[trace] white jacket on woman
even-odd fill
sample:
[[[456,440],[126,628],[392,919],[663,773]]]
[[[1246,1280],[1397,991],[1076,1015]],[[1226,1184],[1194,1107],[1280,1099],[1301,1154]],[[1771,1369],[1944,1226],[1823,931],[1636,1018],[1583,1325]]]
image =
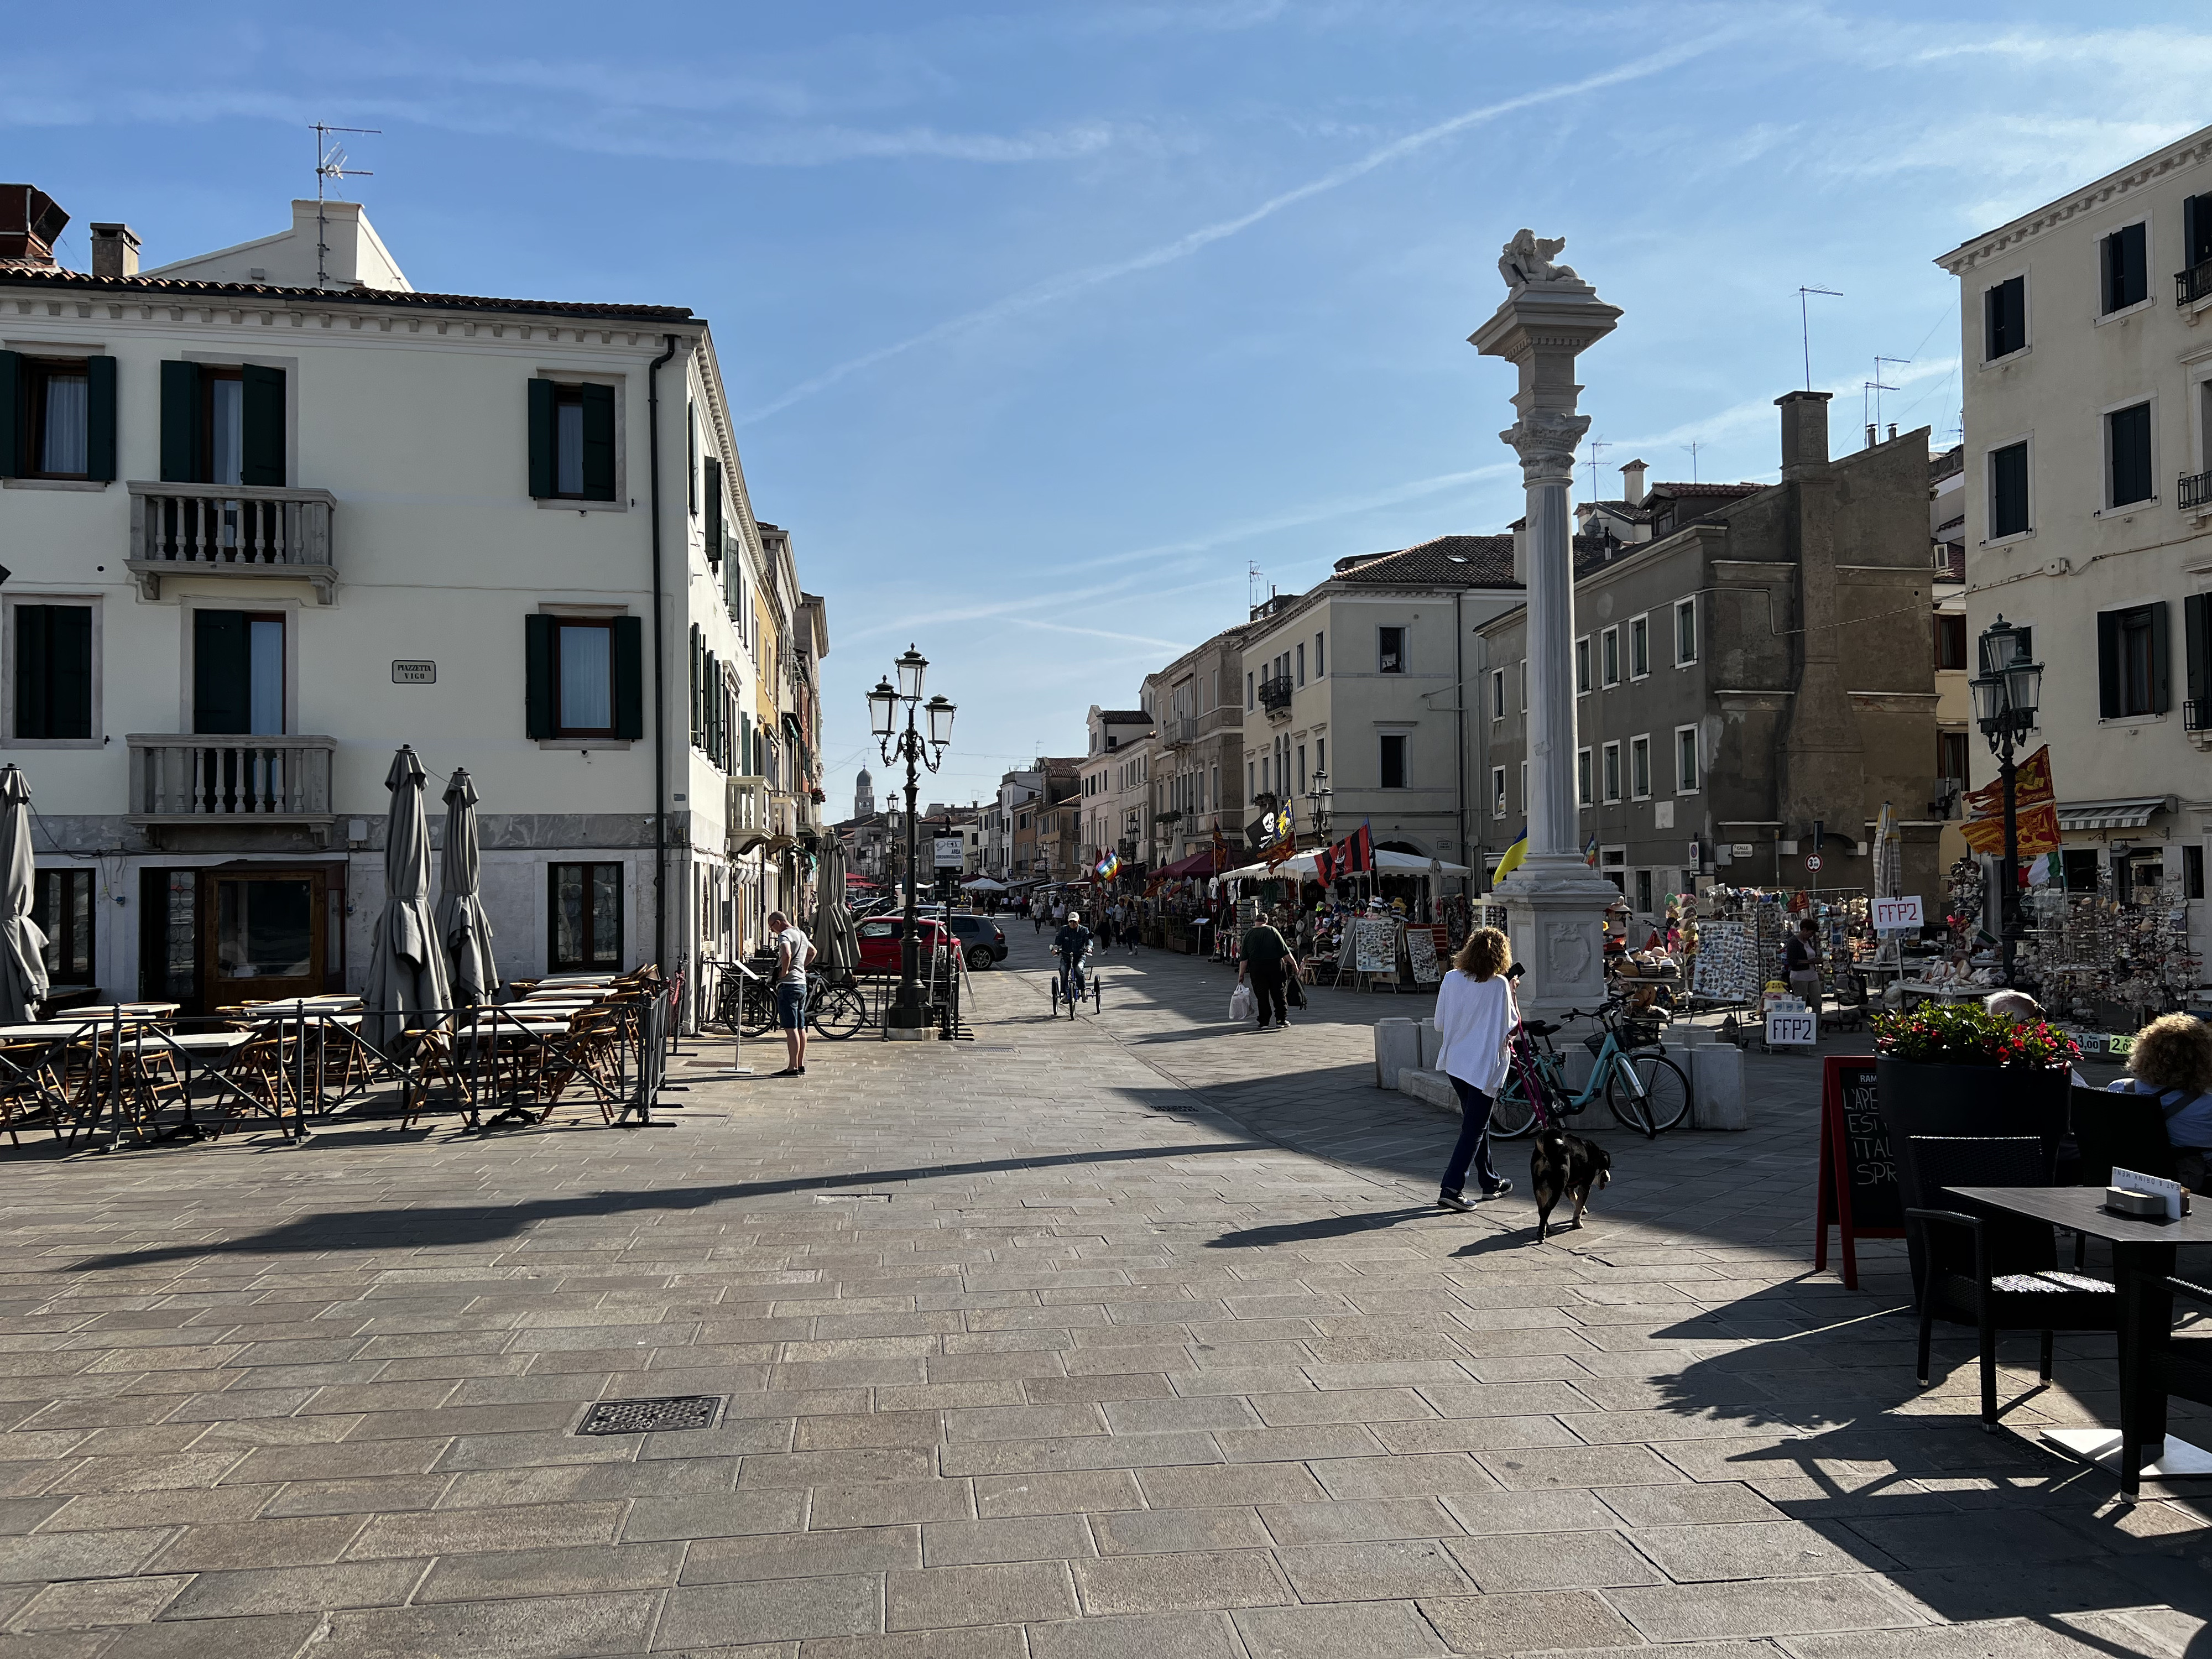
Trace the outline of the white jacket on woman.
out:
[[[1438,991],[1435,1021],[1440,1037],[1439,1068],[1495,1099],[1504,1085],[1508,1069],[1508,1041],[1519,1017],[1509,980],[1500,974],[1480,981],[1455,969],[1445,974]]]

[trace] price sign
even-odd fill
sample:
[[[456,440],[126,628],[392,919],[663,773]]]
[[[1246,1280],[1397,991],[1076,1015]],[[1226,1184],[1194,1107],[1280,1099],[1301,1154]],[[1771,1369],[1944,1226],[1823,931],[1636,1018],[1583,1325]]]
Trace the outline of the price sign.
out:
[[[1769,1009],[1766,1015],[1765,1042],[1769,1048],[1786,1046],[1814,1046],[1818,1041],[1818,1018],[1809,1010]]]
[[[1808,871],[1817,872],[1821,867],[1822,861],[1820,856],[1817,854],[1807,856],[1806,864]]]
[[[1872,907],[1872,922],[1877,931],[1894,931],[1921,928],[1923,925],[1923,902],[1919,895],[1875,899]]]

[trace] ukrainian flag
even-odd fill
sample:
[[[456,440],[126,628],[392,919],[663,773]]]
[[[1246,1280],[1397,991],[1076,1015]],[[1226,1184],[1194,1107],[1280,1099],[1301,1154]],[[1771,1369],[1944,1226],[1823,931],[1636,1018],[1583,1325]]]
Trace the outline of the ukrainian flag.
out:
[[[1493,884],[1506,878],[1523,861],[1528,851],[1527,833],[1525,829],[1522,836],[1507,849],[1492,874]]]

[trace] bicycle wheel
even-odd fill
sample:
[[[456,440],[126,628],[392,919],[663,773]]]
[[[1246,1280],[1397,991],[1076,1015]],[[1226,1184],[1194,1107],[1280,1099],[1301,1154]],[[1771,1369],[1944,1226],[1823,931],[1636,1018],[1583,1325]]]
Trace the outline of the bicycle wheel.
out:
[[[1620,1122],[1651,1138],[1680,1122],[1691,1109],[1692,1085],[1680,1066],[1671,1060],[1656,1054],[1618,1056],[1607,1080],[1607,1105]],[[1636,1081],[1641,1085],[1640,1098],[1630,1090],[1621,1069],[1632,1066]]]
[[[1538,1122],[1538,1115],[1528,1095],[1523,1074],[1517,1066],[1509,1072],[1507,1080],[1494,1103],[1491,1116],[1491,1133],[1493,1139],[1515,1139],[1528,1134]]]
[[[775,987],[763,982],[748,981],[744,989],[740,1026],[743,1035],[757,1037],[774,1026],[776,1016]]]
[[[811,1023],[818,1033],[830,1040],[845,1041],[858,1034],[866,1023],[866,1004],[858,991],[849,987],[832,986],[824,990],[811,1015]]]

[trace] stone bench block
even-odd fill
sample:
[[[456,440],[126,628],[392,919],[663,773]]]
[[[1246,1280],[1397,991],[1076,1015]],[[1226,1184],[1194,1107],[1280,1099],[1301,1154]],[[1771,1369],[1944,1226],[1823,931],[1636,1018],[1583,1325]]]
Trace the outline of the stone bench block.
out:
[[[1461,1109],[1456,1092],[1449,1077],[1440,1071],[1407,1066],[1400,1072],[1398,1086],[1401,1093],[1458,1117]]]
[[[1402,1069],[1419,1068],[1421,1063],[1419,1028],[1412,1018],[1401,1017],[1379,1019],[1374,1026],[1374,1036],[1377,1088],[1395,1091],[1398,1086],[1400,1074]]]
[[[1425,1018],[1419,1022],[1419,1064],[1422,1069],[1428,1071],[1438,1071],[1441,1051],[1440,1034],[1433,1018]]]
[[[1690,1072],[1694,1092],[1691,1124],[1699,1129],[1740,1131],[1750,1128],[1749,1104],[1746,1084],[1745,1054],[1731,1042],[1705,1042],[1679,1052],[1674,1057]]]

